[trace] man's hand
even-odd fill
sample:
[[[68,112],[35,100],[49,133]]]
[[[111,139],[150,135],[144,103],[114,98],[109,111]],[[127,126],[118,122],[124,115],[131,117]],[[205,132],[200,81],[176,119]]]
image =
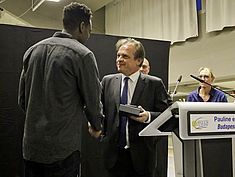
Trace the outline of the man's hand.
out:
[[[141,112],[138,117],[134,116],[130,116],[130,118],[134,120],[139,122],[144,123],[149,119],[149,112],[144,110],[141,106],[139,106],[137,107],[141,109]]]
[[[92,127],[90,123],[88,121],[88,130],[91,136],[96,138],[100,138],[102,133],[102,131],[100,130],[98,131],[93,128]]]

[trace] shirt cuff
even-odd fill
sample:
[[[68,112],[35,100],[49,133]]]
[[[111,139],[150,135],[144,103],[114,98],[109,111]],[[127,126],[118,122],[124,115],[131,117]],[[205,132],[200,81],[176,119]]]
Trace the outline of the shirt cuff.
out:
[[[151,119],[151,115],[149,111],[148,113],[149,114],[148,119],[143,123],[150,123]]]

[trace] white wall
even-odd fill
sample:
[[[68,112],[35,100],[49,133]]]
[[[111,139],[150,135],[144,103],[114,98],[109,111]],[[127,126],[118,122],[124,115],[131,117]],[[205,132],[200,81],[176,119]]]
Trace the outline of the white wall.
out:
[[[179,75],[183,76],[182,83],[192,82],[192,78],[189,76],[190,74],[197,75],[199,67],[206,66],[212,69],[215,74],[216,79],[225,78],[234,78],[235,83],[235,28],[227,28],[222,31],[218,32],[209,33],[205,33],[205,13],[199,15],[199,38],[190,39],[186,42],[178,44],[171,45],[170,54],[169,79],[169,84],[175,83]]]
[[[5,10],[1,11],[0,12],[0,24],[9,24],[13,25],[26,26],[33,26],[31,25],[30,24],[26,22],[21,19],[18,18],[9,12]]]

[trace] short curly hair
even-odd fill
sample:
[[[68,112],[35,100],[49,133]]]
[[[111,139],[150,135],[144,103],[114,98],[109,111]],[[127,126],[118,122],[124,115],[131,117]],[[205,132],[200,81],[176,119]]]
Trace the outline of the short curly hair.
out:
[[[87,25],[90,24],[90,21],[92,17],[92,13],[91,9],[86,6],[86,5],[75,2],[73,2],[68,5],[64,7],[63,12],[63,25],[64,29],[69,31],[73,31],[78,27],[79,27],[82,22],[83,22]]]

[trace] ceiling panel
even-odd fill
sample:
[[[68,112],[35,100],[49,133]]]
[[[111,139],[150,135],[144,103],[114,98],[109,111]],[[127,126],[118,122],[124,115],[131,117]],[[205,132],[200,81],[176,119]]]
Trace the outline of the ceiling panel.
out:
[[[62,0],[59,2],[52,2],[46,1],[41,4],[35,11],[32,11],[32,0],[4,0],[0,1],[0,7],[8,11],[17,17],[19,17],[25,21],[37,27],[59,28],[61,28],[62,24],[61,25],[63,7],[68,4],[75,1],[76,0]],[[87,6],[91,8],[93,12],[94,12],[105,6],[107,4],[111,2],[113,0],[77,0],[77,2],[86,4]],[[36,4],[42,0],[33,0]]]

